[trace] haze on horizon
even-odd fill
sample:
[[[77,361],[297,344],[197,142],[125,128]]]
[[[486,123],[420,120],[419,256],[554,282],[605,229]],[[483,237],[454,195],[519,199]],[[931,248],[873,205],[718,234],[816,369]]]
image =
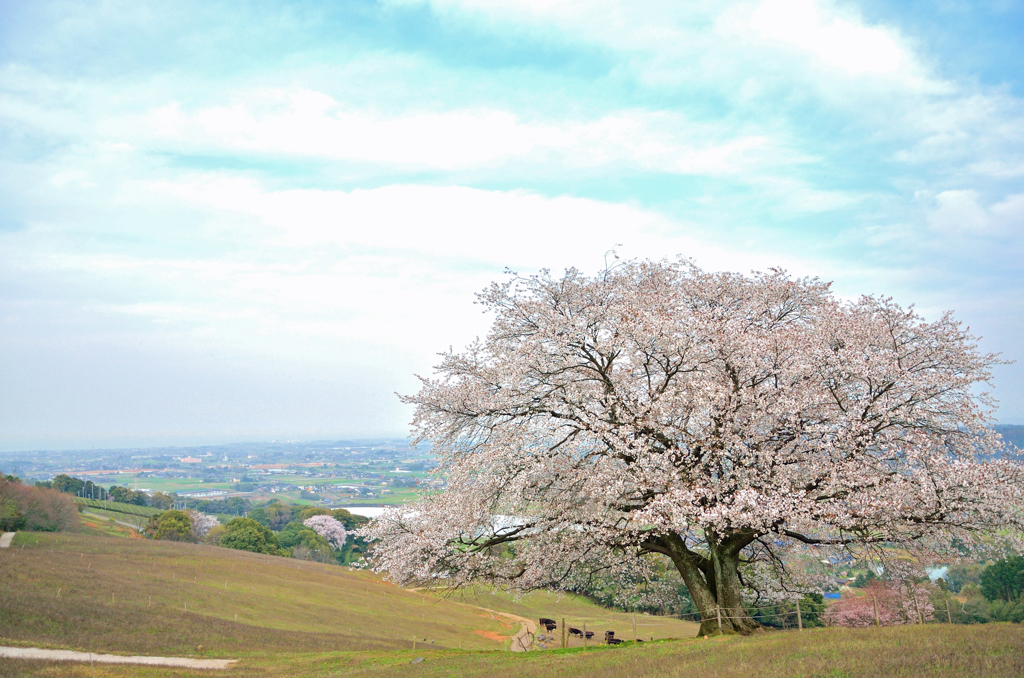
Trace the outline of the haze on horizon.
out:
[[[1017,362],[994,372],[999,422],[1024,424],[1024,67],[1022,2],[769,0],[707,3],[426,0],[353,1],[329,9],[313,2],[40,2],[0,4],[0,450],[214,444],[244,440],[402,437],[412,413],[393,394],[413,392],[442,349],[463,346],[488,328],[473,295],[510,268],[524,274],[575,267],[594,274],[613,247],[622,258],[690,256],[705,269],[747,271],[775,266],[833,281],[841,296],[888,295],[933,319],[947,309],[984,339],[980,346]]]

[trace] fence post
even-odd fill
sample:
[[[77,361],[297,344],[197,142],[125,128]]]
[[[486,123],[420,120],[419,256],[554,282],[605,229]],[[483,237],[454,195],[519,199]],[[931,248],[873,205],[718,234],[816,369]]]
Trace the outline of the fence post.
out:
[[[637,639],[636,630],[636,621],[635,612],[633,612],[632,615],[633,638],[634,645],[635,644],[636,644]]]
[[[566,646],[567,638],[566,639],[567,632],[566,627],[565,618],[562,618],[561,635],[561,648],[565,650]]]
[[[802,624],[802,620],[800,604],[800,600],[798,598],[796,601],[796,609],[798,621],[798,630],[802,631],[803,627]]]
[[[877,604],[877,600],[873,595],[872,597],[876,627],[880,627],[880,623]]]
[[[719,632],[721,632],[722,628],[721,623],[721,610],[720,606],[716,606],[716,610],[718,627]]]
[[[584,622],[583,627],[583,635],[584,647],[584,651],[586,651],[587,647],[587,634],[586,625]]]
[[[948,623],[952,625],[951,614],[949,604],[949,600],[947,596],[946,604],[946,608]]]

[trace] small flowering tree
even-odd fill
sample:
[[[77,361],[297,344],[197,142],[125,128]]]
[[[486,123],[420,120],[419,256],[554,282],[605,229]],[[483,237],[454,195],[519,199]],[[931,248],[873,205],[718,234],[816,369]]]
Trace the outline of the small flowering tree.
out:
[[[191,521],[191,532],[197,539],[201,539],[207,535],[212,528],[220,524],[218,519],[214,516],[206,514],[193,510],[186,511]]]
[[[702,271],[685,259],[672,263],[630,262],[590,278],[572,269],[559,279],[547,273],[492,285],[480,301],[496,317],[487,337],[461,353],[449,352],[417,394],[403,399],[417,407],[413,424],[417,440],[429,440],[438,458],[438,489],[416,504],[388,510],[360,534],[376,540],[376,567],[401,584],[425,582],[457,586],[480,580],[519,589],[560,587],[598,572],[641,573],[652,553],[667,557],[678,571],[702,617],[702,635],[718,630],[747,633],[760,627],[743,608],[745,595],[779,599],[812,587],[789,568],[796,548],[816,551],[815,561],[841,550],[886,561],[888,543],[918,554],[954,554],[1019,534],[1024,496],[1022,465],[1008,456],[992,460],[1003,446],[987,425],[992,403],[982,388],[997,357],[979,353],[972,337],[948,314],[930,322],[882,297],[842,301],[817,279],[794,279],[779,270],[747,276]]]
[[[925,586],[895,582],[884,582],[876,580],[867,585],[862,593],[849,592],[843,594],[842,598],[828,605],[822,619],[827,626],[864,627],[878,625],[885,626],[916,623],[931,620],[934,615],[934,606],[930,600],[930,592]]]
[[[344,526],[341,522],[330,516],[324,515],[315,515],[303,521],[304,525],[312,529],[319,535],[324,538],[331,544],[334,549],[339,550],[343,548],[347,537],[347,533]]]

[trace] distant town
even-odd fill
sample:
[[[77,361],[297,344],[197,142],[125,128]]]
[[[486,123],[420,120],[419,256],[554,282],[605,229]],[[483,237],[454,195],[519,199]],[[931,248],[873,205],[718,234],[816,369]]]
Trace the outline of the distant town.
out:
[[[90,481],[97,486],[123,486],[135,491],[174,493],[181,500],[244,497],[252,501],[263,501],[275,498],[298,504],[377,506],[405,503],[415,496],[419,481],[434,464],[428,446],[410,447],[409,442],[400,438],[344,441],[242,443],[211,446],[96,450],[19,452],[0,453],[0,469],[31,482],[46,481],[63,474]]]

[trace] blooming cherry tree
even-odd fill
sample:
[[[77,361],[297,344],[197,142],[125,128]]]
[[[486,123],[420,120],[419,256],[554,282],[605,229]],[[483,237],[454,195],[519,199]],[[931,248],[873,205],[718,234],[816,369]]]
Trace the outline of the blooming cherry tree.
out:
[[[885,583],[877,580],[870,583],[863,592],[858,593],[852,592],[844,593],[840,600],[830,603],[822,617],[825,624],[831,626],[864,627],[876,625],[884,626],[917,623],[931,620],[934,616],[934,606],[930,599],[930,592],[926,586],[893,582]]]
[[[187,513],[191,521],[192,526],[191,530],[195,537],[200,538],[205,537],[208,532],[214,527],[220,524],[218,519],[214,516],[206,514],[193,510],[188,510]]]
[[[417,406],[413,426],[418,440],[429,440],[438,458],[436,491],[414,505],[390,509],[360,533],[376,541],[376,567],[401,584],[442,581],[453,587],[479,580],[521,589],[558,586],[597,571],[641,572],[653,553],[666,557],[676,566],[702,616],[701,634],[722,630],[746,633],[759,628],[742,606],[744,595],[786,596],[809,586],[790,569],[792,550],[855,551],[858,556],[892,543],[916,553],[960,553],[964,548],[989,546],[1022,527],[1024,476],[1020,462],[1003,454],[999,439],[987,425],[993,403],[983,390],[997,357],[979,353],[972,337],[948,313],[931,322],[883,297],[841,301],[818,279],[793,279],[781,271],[753,274],[708,273],[684,260],[674,262],[629,262],[590,278],[572,269],[563,276],[514,277],[481,293],[481,303],[495,315],[490,333],[460,353],[448,352],[417,394],[402,399]]]
[[[330,516],[324,515],[315,515],[303,521],[304,525],[312,529],[319,535],[327,540],[335,549],[340,550],[344,545],[347,538],[347,533],[345,527],[341,522]]]

